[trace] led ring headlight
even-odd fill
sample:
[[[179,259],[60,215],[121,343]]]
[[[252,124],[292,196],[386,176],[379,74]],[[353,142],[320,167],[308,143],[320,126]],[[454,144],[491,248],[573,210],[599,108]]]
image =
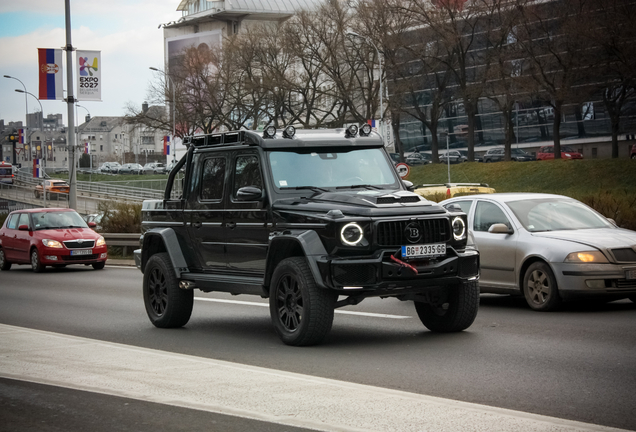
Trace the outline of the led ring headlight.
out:
[[[349,223],[342,227],[340,235],[342,242],[347,245],[351,246],[355,246],[359,244],[363,239],[363,229],[356,223]]]
[[[466,226],[462,218],[460,217],[455,217],[452,222],[453,235],[455,239],[456,240],[460,240],[464,238],[466,231]]]

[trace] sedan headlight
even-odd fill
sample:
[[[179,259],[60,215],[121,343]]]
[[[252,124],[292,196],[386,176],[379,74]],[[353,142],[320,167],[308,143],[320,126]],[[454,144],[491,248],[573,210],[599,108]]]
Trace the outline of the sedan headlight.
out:
[[[351,246],[355,246],[359,245],[364,239],[364,232],[361,226],[356,223],[349,223],[344,225],[342,229],[340,234],[341,240],[344,244]]]
[[[105,240],[103,236],[100,236],[96,243],[96,245],[97,247],[106,245],[106,244]]]
[[[453,235],[455,240],[461,240],[465,238],[466,234],[466,225],[464,221],[461,217],[458,216],[453,219],[452,223]]]
[[[607,258],[599,251],[585,251],[583,252],[577,252],[571,253],[565,258],[565,262],[586,263],[608,263]]]
[[[63,245],[58,241],[50,239],[43,239],[42,242],[44,245],[45,246],[51,248],[63,248]]]

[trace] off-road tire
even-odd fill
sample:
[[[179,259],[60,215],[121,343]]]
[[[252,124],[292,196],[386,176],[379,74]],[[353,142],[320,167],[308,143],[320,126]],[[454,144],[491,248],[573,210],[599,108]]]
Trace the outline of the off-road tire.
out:
[[[479,306],[479,287],[477,281],[467,281],[459,284],[448,287],[448,296],[446,302],[439,305],[434,305],[429,303],[414,301],[415,308],[421,322],[430,330],[434,332],[446,333],[463,331],[472,325],[476,317]]]
[[[148,261],[144,272],[143,285],[143,295],[145,307],[149,318],[153,325],[159,328],[176,328],[184,326],[190,319],[193,307],[193,291],[180,289],[178,285],[178,280],[168,254],[164,253],[159,253],[152,256]]]
[[[6,271],[10,270],[11,266],[11,263],[7,261],[3,249],[0,248],[0,270],[5,271]]]
[[[271,282],[269,299],[271,319],[276,332],[280,338],[285,344],[295,346],[307,346],[321,343],[330,331],[333,323],[335,302],[337,298],[337,294],[317,286],[305,257],[291,257],[280,262],[274,271]]]
[[[92,266],[95,270],[100,270],[104,268],[105,266],[105,262],[102,261],[102,262],[93,263]]]
[[[33,248],[30,255],[31,259],[31,263],[32,271],[35,273],[40,273],[44,271],[45,267],[41,262],[37,248]]]
[[[545,312],[555,310],[561,305],[561,301],[556,280],[552,271],[546,263],[538,261],[529,266],[524,275],[522,288],[524,296],[528,304],[533,310]]]

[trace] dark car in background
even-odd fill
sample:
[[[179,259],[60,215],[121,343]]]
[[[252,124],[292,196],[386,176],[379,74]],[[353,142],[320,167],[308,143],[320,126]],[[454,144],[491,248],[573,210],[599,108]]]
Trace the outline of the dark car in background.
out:
[[[121,166],[118,162],[105,162],[99,167],[99,171],[103,173],[112,173],[114,174],[118,172],[118,171]]]
[[[483,162],[487,163],[504,161],[505,157],[505,148],[500,147],[490,149],[483,155]],[[520,149],[514,148],[516,149],[511,149],[511,161],[525,162],[526,161],[535,161],[536,157]]]
[[[452,150],[447,152],[442,153],[439,155],[439,159],[440,163],[447,163],[454,164],[461,163],[467,161],[467,158],[460,153],[460,152],[456,150]]]
[[[432,160],[431,155],[424,153],[413,153],[409,155],[409,156],[405,158],[405,162],[409,165],[421,165],[428,164],[432,163]]]

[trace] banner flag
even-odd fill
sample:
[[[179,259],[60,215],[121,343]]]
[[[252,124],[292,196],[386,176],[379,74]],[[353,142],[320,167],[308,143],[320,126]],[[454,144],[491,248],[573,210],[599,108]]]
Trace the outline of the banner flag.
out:
[[[87,154],[89,153],[89,143],[87,142],[86,141],[85,146],[84,153]]]
[[[164,144],[163,155],[170,155],[170,136],[164,136]]]
[[[35,158],[40,159],[42,158],[42,152],[41,141],[33,141],[32,143],[32,147],[35,151]]]
[[[22,144],[24,144],[25,143],[24,130],[25,129],[18,129],[18,142]]]
[[[101,51],[95,51],[77,50],[76,74],[78,78],[77,89],[78,87],[77,100],[84,101],[101,101]]]
[[[46,144],[47,158],[47,160],[52,161],[54,161],[54,156],[53,147],[51,142],[50,142]]]
[[[33,178],[40,178],[41,176],[40,159],[34,158],[33,161]]]
[[[39,68],[39,100],[59,100],[63,99],[62,57],[62,49],[46,49],[38,48]]]

